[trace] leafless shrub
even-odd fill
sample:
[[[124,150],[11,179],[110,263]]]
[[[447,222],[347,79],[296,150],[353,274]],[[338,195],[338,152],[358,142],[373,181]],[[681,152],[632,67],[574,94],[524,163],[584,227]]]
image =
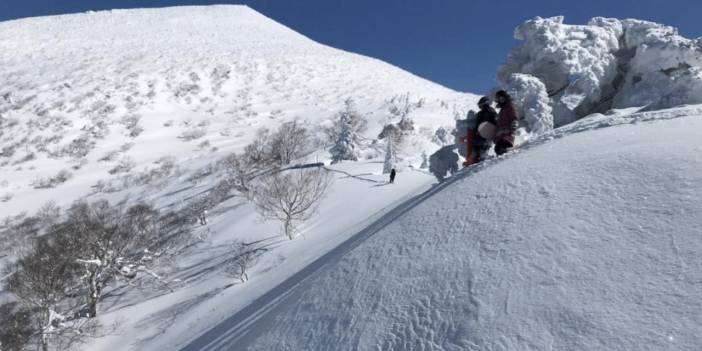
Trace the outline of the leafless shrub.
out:
[[[14,194],[10,192],[6,192],[0,196],[0,201],[3,202],[7,202],[11,200],[14,196]]]
[[[123,117],[119,122],[126,128],[128,132],[128,136],[134,138],[140,135],[144,131],[143,127],[139,125],[140,119],[140,115],[128,115]]]
[[[87,135],[83,135],[73,140],[67,145],[60,150],[60,154],[56,156],[60,157],[66,155],[75,158],[82,158],[88,155],[92,150],[95,146],[96,142]]]
[[[130,157],[126,156],[121,159],[117,165],[108,171],[108,173],[113,174],[122,173],[126,173],[132,170],[132,169],[135,165],[135,163]]]
[[[32,241],[39,235],[41,229],[40,225],[41,223],[38,217],[28,217],[24,214],[13,217],[7,217],[3,220],[0,232],[0,253],[11,253],[16,255],[20,254],[28,249]]]
[[[132,142],[128,142],[120,146],[120,149],[122,152],[126,152],[130,150],[135,144]]]
[[[210,147],[211,144],[210,144],[209,140],[205,140],[203,141],[197,145],[198,150],[203,150]]]
[[[231,257],[224,262],[224,272],[229,275],[239,280],[243,283],[248,281],[248,269],[255,263],[259,250],[241,242],[238,241],[232,244]]]
[[[43,228],[47,228],[53,225],[60,219],[61,211],[60,207],[56,203],[55,201],[51,200],[42,205],[37,212],[35,217],[39,220],[39,225]]]
[[[105,162],[113,161],[114,160],[119,156],[120,152],[119,150],[112,150],[105,153],[105,155],[98,159],[98,161]]]
[[[184,141],[190,141],[195,140],[201,138],[206,135],[207,131],[203,128],[197,128],[193,129],[190,129],[182,132],[180,136],[178,138]]]
[[[252,190],[252,199],[260,215],[265,219],[281,221],[284,234],[290,239],[295,238],[298,225],[310,218],[314,214],[332,179],[329,173],[323,169],[301,169],[288,172],[281,172],[262,177]]]
[[[72,173],[67,170],[60,170],[55,176],[47,178],[38,178],[34,180],[31,184],[35,189],[41,189],[52,188],[65,182],[72,178]]]
[[[32,315],[31,310],[23,306],[16,301],[0,305],[0,346],[2,350],[13,351],[19,351],[26,350],[30,344],[33,337],[37,332],[32,322]]]
[[[29,152],[22,158],[18,160],[13,163],[15,165],[24,163],[36,159],[36,157],[35,153],[31,152]]]
[[[234,154],[230,154],[219,161],[219,166],[224,169],[226,175],[226,179],[231,185],[235,189],[241,193],[247,193],[249,190],[250,183],[254,176],[259,170],[254,163],[252,165],[247,157]]]
[[[288,165],[294,160],[302,156],[307,149],[309,137],[309,132],[300,121],[294,120],[282,124],[276,133],[272,135],[272,141],[271,149],[273,157],[279,162],[281,166]]]

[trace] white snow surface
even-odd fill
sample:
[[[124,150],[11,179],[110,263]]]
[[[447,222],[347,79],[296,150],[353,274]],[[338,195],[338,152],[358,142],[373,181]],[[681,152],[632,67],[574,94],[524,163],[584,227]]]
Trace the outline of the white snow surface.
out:
[[[315,42],[245,6],[211,6],[107,11],[34,18],[0,22],[0,168],[0,196],[6,195],[12,200],[0,202],[0,215],[11,215],[34,210],[51,198],[64,205],[92,191],[91,186],[101,180],[114,182],[120,174],[112,176],[106,173],[122,161],[141,171],[155,167],[154,162],[164,157],[173,157],[182,168],[196,169],[230,152],[238,152],[249,143],[258,129],[264,127],[274,130],[284,121],[299,119],[313,126],[325,126],[343,106],[345,99],[352,98],[358,109],[369,119],[368,138],[375,138],[382,125],[393,121],[388,109],[388,100],[408,93],[413,104],[422,101],[422,107],[413,110],[412,118],[425,135],[411,145],[409,153],[433,152],[430,140],[436,127],[453,125],[454,113],[464,114],[477,101],[474,95],[455,92],[378,60],[338,50]],[[36,190],[31,185],[32,181],[53,176],[64,168],[72,173],[72,178],[56,188]],[[117,154],[113,160],[97,161],[110,152]]]
[[[595,112],[603,112],[612,108],[623,108],[648,105],[650,109],[660,109],[686,104],[702,103],[702,39],[686,39],[679,35],[676,28],[657,23],[632,19],[594,18],[586,25],[565,25],[563,16],[547,18],[537,17],[522,24],[515,29],[515,38],[524,42],[512,51],[498,73],[498,81],[508,89],[515,73],[535,76],[545,85],[552,106],[555,125],[560,126]],[[512,87],[517,89],[534,88],[530,86]]]
[[[595,115],[541,137],[509,155],[466,170],[438,188],[356,247],[328,264],[252,317],[205,343],[186,350],[479,350],[697,350],[702,344],[702,173],[702,148],[698,142],[702,125],[702,106],[636,114]]]
[[[407,199],[430,188],[436,178],[419,169],[422,151],[430,154],[441,146],[431,140],[437,127],[452,128],[456,114],[461,116],[478,101],[476,95],[456,92],[416,76],[381,61],[321,45],[242,5],[105,11],[0,22],[0,176],[0,218],[26,212],[30,214],[51,199],[65,210],[75,199],[146,200],[164,212],[185,209],[191,201],[204,197],[224,176],[215,164],[225,155],[243,150],[262,126],[275,131],[284,121],[298,119],[318,137],[349,99],[369,121],[360,162],[342,162],[329,167],[335,179],[316,216],[301,227],[302,235],[293,241],[283,239],[278,223],[260,220],[251,204],[237,193],[209,211],[207,226],[192,224],[192,244],[176,258],[173,266],[157,267],[169,287],[139,277],[139,289],[122,283],[110,285],[98,307],[98,317],[108,331],[117,322],[118,329],[81,347],[86,350],[175,350],[252,302]],[[371,144],[385,124],[398,122],[390,111],[394,101],[409,100],[416,130],[402,144],[396,184],[387,187],[387,176],[382,174],[382,146]],[[224,273],[223,261],[231,257],[232,242],[256,243],[268,249],[249,271],[250,280],[243,284]],[[327,162],[330,156],[323,145],[315,145],[311,153],[294,163]],[[73,175],[49,188],[34,188],[40,179],[47,181],[65,169]],[[12,259],[0,251],[0,267]],[[0,290],[0,302],[12,298]]]

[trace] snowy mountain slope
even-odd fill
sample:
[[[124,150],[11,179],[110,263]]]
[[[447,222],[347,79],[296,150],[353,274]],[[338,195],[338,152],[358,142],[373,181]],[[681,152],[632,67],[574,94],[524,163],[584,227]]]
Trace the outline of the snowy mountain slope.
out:
[[[117,331],[82,346],[87,350],[157,350],[178,348],[250,303],[409,197],[426,190],[434,181],[434,177],[418,169],[420,151],[429,153],[441,146],[431,141],[437,127],[453,127],[455,113],[463,113],[477,101],[474,95],[454,92],[380,61],[320,45],[243,6],[214,6],[102,12],[28,19],[0,23],[0,139],[0,218],[34,210],[51,199],[64,209],[75,199],[147,200],[164,212],[187,212],[190,205],[208,195],[224,176],[214,163],[249,144],[260,127],[276,130],[281,123],[297,118],[317,133],[343,108],[345,99],[352,98],[358,110],[370,120],[365,136],[369,145],[360,162],[345,162],[329,167],[335,180],[316,217],[302,226],[303,237],[292,241],[283,240],[277,223],[259,220],[254,207],[236,193],[210,210],[207,226],[189,225],[192,240],[170,265],[158,268],[169,286],[137,279],[140,289],[120,283],[109,286],[98,309],[98,317],[106,328],[118,323]],[[372,144],[384,124],[397,121],[390,111],[393,101],[408,95],[417,132],[410,140],[397,183],[388,188],[377,146]],[[235,241],[264,244],[267,250],[250,270],[250,280],[244,284],[224,273],[223,262],[229,258]],[[323,145],[316,145],[316,151],[296,162],[329,160]],[[0,290],[0,300],[11,298]]]
[[[1,213],[7,215],[35,209],[50,198],[65,204],[91,191],[90,185],[120,177],[107,172],[123,164],[135,169],[154,168],[154,162],[164,157],[175,157],[178,164],[194,169],[229,152],[237,151],[250,142],[256,130],[264,126],[274,131],[281,122],[297,118],[311,124],[323,124],[342,108],[345,98],[353,98],[358,109],[369,116],[368,138],[374,138],[382,125],[389,121],[388,100],[407,93],[413,101],[424,105],[414,111],[415,122],[429,134],[439,125],[451,125],[455,109],[465,112],[462,106],[473,104],[473,96],[452,91],[377,60],[341,51],[316,43],[244,6],[211,6],[111,11],[25,19],[0,23],[0,124]],[[58,186],[39,189],[41,181],[53,178]],[[64,169],[69,177],[56,177]]]
[[[222,333],[192,349],[311,350],[667,350],[696,350],[702,343],[702,257],[702,201],[702,150],[697,142],[702,124],[702,105],[654,112],[594,116],[554,131],[518,152],[464,172],[456,179],[345,254],[332,260],[317,273],[299,282],[245,324],[218,327]]]

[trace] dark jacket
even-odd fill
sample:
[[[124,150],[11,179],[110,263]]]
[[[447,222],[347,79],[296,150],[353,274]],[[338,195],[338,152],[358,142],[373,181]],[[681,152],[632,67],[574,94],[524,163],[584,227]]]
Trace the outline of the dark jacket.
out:
[[[501,105],[497,119],[495,141],[497,143],[501,141],[510,145],[510,147],[514,145],[515,135],[518,125],[518,121],[519,119],[515,107],[511,101],[508,101]]]
[[[474,134],[473,145],[478,146],[484,145],[488,143],[488,141],[482,137],[477,133],[478,127],[484,122],[488,122],[496,125],[497,113],[494,108],[490,107],[486,109],[481,109],[476,115],[476,123],[473,129],[475,132]]]

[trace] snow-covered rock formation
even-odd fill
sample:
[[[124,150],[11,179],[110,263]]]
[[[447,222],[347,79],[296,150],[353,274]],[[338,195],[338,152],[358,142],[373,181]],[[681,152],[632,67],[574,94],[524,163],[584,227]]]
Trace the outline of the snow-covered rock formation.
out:
[[[586,25],[569,25],[563,23],[564,17],[534,18],[515,28],[515,38],[523,41],[522,45],[512,51],[497,75],[501,85],[513,89],[516,95],[528,97],[523,112],[532,131],[539,132],[548,127],[543,117],[549,111],[543,104],[548,103],[553,107],[553,121],[555,126],[561,126],[594,112],[603,112],[609,109],[642,106],[656,109],[702,102],[702,39],[693,40],[682,37],[675,28],[651,22],[629,19],[594,18]],[[525,74],[532,76],[542,83],[543,87]]]

